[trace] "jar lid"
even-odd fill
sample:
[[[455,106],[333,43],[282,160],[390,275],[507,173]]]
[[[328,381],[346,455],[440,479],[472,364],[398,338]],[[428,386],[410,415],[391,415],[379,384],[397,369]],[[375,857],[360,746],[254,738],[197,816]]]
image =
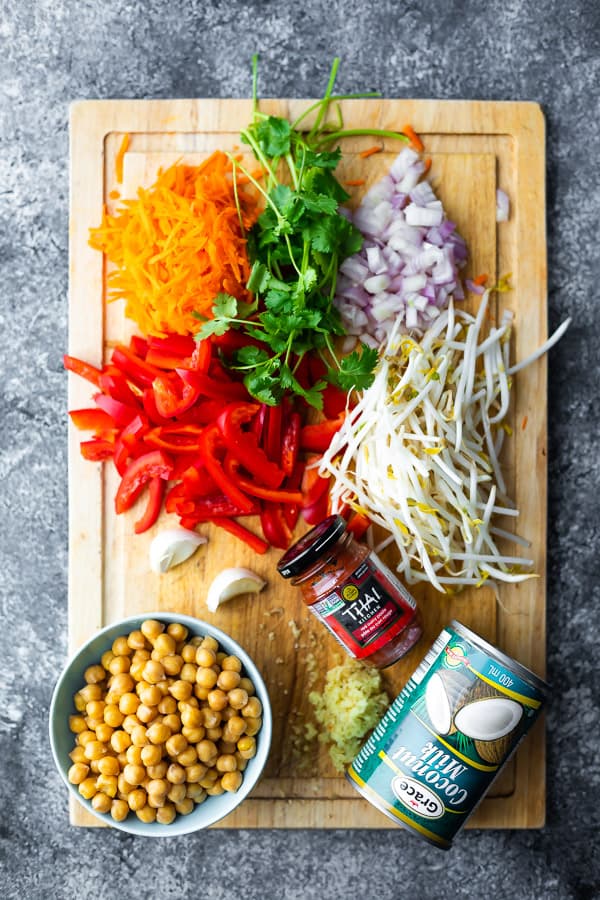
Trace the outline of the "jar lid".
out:
[[[346,530],[346,522],[341,515],[331,515],[309,531],[286,551],[277,564],[278,573],[285,578],[296,576],[307,569],[316,562],[324,552],[336,543]]]

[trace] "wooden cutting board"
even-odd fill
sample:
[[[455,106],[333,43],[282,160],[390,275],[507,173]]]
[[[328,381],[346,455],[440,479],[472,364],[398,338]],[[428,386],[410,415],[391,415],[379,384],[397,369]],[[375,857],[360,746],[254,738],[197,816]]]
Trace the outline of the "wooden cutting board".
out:
[[[388,828],[389,821],[359,796],[332,766],[325,746],[305,739],[305,724],[313,721],[307,693],[322,686],[326,671],[341,660],[341,649],[301,603],[299,594],[276,574],[277,550],[259,558],[233,537],[208,527],[209,543],[188,562],[163,576],[154,575],[148,567],[148,546],[155,532],[176,519],[164,515],[153,531],[136,537],[132,529],[139,510],[117,517],[112,506],[117,482],[112,466],[84,462],[79,453],[79,433],[69,427],[69,646],[73,652],[97,629],[123,616],[154,610],[178,611],[212,621],[242,643],[261,669],[270,692],[274,716],[274,742],[265,775],[248,800],[217,827],[307,827]],[[498,296],[494,313],[497,321],[506,306],[515,313],[513,357],[522,360],[546,339],[545,153],[543,116],[539,107],[531,103],[455,101],[356,100],[341,103],[345,126],[397,129],[410,122],[423,139],[432,161],[430,179],[471,250],[467,276],[487,272],[491,279],[509,273],[515,291]],[[195,164],[216,148],[239,148],[239,131],[252,117],[248,100],[179,100],[175,101],[87,101],[76,103],[71,110],[71,175],[69,353],[99,365],[113,346],[133,333],[120,304],[105,304],[105,266],[101,255],[88,246],[88,229],[99,223],[103,204],[114,207],[113,190],[128,198],[154,181],[158,168],[179,160]],[[540,578],[516,585],[468,590],[456,597],[446,597],[424,587],[415,590],[425,622],[425,636],[406,658],[383,673],[390,697],[396,696],[443,626],[454,617],[543,677],[545,666],[546,428],[546,363],[544,358],[516,376],[510,418],[512,437],[504,443],[503,462],[509,489],[520,510],[516,531],[533,542],[525,554],[533,558]],[[468,823],[470,827],[541,827],[545,816],[545,755],[543,725],[540,721]],[[248,565],[267,579],[268,587],[256,598],[238,597],[212,616],[203,602],[211,579],[226,565]],[[340,180],[365,179],[365,187],[352,188],[354,203],[387,169],[402,145],[386,139],[382,152],[363,160],[359,152],[374,143],[372,137],[345,141]],[[90,387],[80,379],[69,377],[69,409],[90,405]],[[263,110],[296,118],[308,102],[272,100],[261,103]],[[495,188],[502,187],[512,200],[510,221],[498,225],[495,220]],[[122,185],[116,182],[115,157],[125,134],[130,135]],[[71,806],[71,821],[77,825],[99,825],[77,804]]]

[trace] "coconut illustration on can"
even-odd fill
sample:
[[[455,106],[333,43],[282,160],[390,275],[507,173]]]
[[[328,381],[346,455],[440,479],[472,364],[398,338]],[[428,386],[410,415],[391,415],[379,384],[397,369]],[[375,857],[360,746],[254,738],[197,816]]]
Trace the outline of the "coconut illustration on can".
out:
[[[537,718],[549,693],[548,686],[533,673],[458,623],[453,621],[442,633],[349,767],[347,777],[356,789],[375,806],[395,821],[439,847],[447,849],[511,754]]]

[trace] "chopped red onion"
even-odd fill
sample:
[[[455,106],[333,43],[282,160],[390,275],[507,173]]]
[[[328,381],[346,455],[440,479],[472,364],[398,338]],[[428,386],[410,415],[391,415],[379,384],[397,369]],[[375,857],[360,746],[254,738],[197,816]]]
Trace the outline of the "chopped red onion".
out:
[[[448,304],[450,298],[464,299],[464,292],[458,272],[468,258],[464,239],[456,231],[456,224],[447,219],[442,205],[428,181],[422,179],[426,167],[418,154],[406,147],[395,159],[387,175],[371,187],[357,210],[348,217],[365,235],[364,248],[341,265],[335,300],[351,343],[357,335],[369,346],[376,347],[387,338],[393,325],[400,319],[402,331],[424,331]]]

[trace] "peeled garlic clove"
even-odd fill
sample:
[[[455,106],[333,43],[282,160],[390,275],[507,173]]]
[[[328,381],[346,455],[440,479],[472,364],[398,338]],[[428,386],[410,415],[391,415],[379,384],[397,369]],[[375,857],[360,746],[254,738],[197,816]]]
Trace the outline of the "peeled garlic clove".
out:
[[[168,529],[161,532],[153,539],[149,549],[149,561],[152,571],[161,574],[183,562],[191,556],[201,544],[206,543],[207,538],[193,531],[181,529]]]
[[[241,567],[232,567],[224,570],[216,576],[209,588],[206,601],[206,605],[211,612],[215,612],[220,605],[235,596],[246,593],[259,593],[266,583],[261,577],[249,569]]]

